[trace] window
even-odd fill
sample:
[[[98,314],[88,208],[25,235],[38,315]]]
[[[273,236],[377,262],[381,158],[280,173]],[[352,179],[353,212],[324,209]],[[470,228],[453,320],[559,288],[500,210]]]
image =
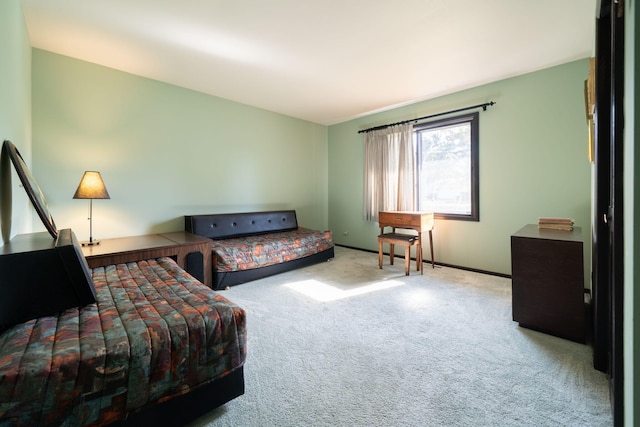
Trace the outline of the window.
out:
[[[418,194],[418,210],[423,211],[434,212],[437,218],[479,221],[478,134],[478,112],[471,114],[413,126],[417,152],[418,172],[417,182]]]

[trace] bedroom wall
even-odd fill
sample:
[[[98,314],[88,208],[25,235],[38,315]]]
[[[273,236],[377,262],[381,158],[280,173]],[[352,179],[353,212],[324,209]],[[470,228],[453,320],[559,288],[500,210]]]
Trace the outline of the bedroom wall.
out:
[[[81,241],[89,238],[88,201],[72,199],[83,172],[87,170],[100,170],[111,197],[111,200],[94,200],[93,238],[119,237],[185,229],[182,215],[280,209],[296,209],[300,225],[325,230],[328,224],[327,201],[327,131],[326,127],[81,61],[33,48],[33,167],[59,228],[72,228]]]
[[[363,156],[363,137],[357,130],[491,101],[498,103],[480,114],[480,222],[436,220],[434,240],[436,262],[510,275],[510,235],[526,224],[536,223],[540,216],[572,217],[583,229],[585,260],[590,260],[590,164],[587,157],[587,132],[582,84],[588,75],[588,60],[585,59],[466,90],[450,95],[371,115],[329,127],[329,223],[338,244],[377,251],[378,224],[362,220]],[[589,277],[589,267],[585,265],[585,278]],[[430,258],[427,248],[425,255]]]
[[[13,142],[21,153],[27,164],[31,164],[31,50],[20,1],[16,0],[0,2],[0,56],[2,60],[0,68],[0,129],[0,141],[9,140]],[[31,220],[32,212],[27,196],[20,186],[17,175],[12,170],[11,236],[31,231]],[[8,203],[0,201],[0,207],[6,207]],[[4,245],[2,239],[0,239],[0,246]]]

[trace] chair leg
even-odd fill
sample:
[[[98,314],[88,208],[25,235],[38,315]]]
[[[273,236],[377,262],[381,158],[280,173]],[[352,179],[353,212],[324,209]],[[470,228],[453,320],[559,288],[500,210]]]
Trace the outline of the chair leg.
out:
[[[378,243],[378,254],[379,268],[382,269],[383,267],[383,244],[380,240]]]
[[[417,271],[419,271],[422,275],[423,273],[423,264],[422,253],[421,240],[419,240],[416,247],[416,255]]]
[[[390,265],[394,265],[394,244],[390,243]]]

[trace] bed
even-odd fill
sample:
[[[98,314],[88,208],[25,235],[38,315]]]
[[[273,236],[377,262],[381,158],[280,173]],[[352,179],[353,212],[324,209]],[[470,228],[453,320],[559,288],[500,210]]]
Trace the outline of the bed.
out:
[[[0,333],[0,425],[104,425],[116,422],[140,425],[154,419],[163,425],[178,424],[244,393],[243,367],[246,356],[246,338],[245,311],[219,294],[206,287],[184,271],[170,258],[161,258],[96,268],[91,271],[97,302],[19,323]]]
[[[3,195],[1,216],[2,242],[0,251],[0,425],[39,426],[101,426],[115,423],[125,425],[180,425],[244,393],[244,364],[246,356],[246,314],[243,309],[206,286],[182,269],[172,258],[164,257],[110,265],[90,269],[73,231],[56,227],[40,189],[17,149],[10,141],[4,141],[0,155],[0,191]],[[47,232],[11,235],[11,182],[10,163],[14,168]]]

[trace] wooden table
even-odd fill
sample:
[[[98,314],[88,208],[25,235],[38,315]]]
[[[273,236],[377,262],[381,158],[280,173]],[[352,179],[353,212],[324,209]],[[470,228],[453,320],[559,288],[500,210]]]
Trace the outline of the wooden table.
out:
[[[422,243],[424,233],[429,232],[430,251],[432,267],[435,268],[432,232],[434,225],[434,214],[429,212],[391,211],[380,211],[378,220],[380,228],[380,235],[384,234],[384,227],[392,227],[394,234],[396,228],[416,230],[419,240],[417,246],[419,248],[415,258],[422,273]],[[379,244],[379,262],[381,265],[382,252],[382,248]],[[390,258],[393,259],[393,245],[390,249]]]
[[[157,258],[162,257],[172,257],[178,265],[209,287],[212,287],[212,256],[211,239],[186,232],[171,232],[167,233],[108,239],[102,239],[99,245],[83,246],[82,250],[90,268]]]

